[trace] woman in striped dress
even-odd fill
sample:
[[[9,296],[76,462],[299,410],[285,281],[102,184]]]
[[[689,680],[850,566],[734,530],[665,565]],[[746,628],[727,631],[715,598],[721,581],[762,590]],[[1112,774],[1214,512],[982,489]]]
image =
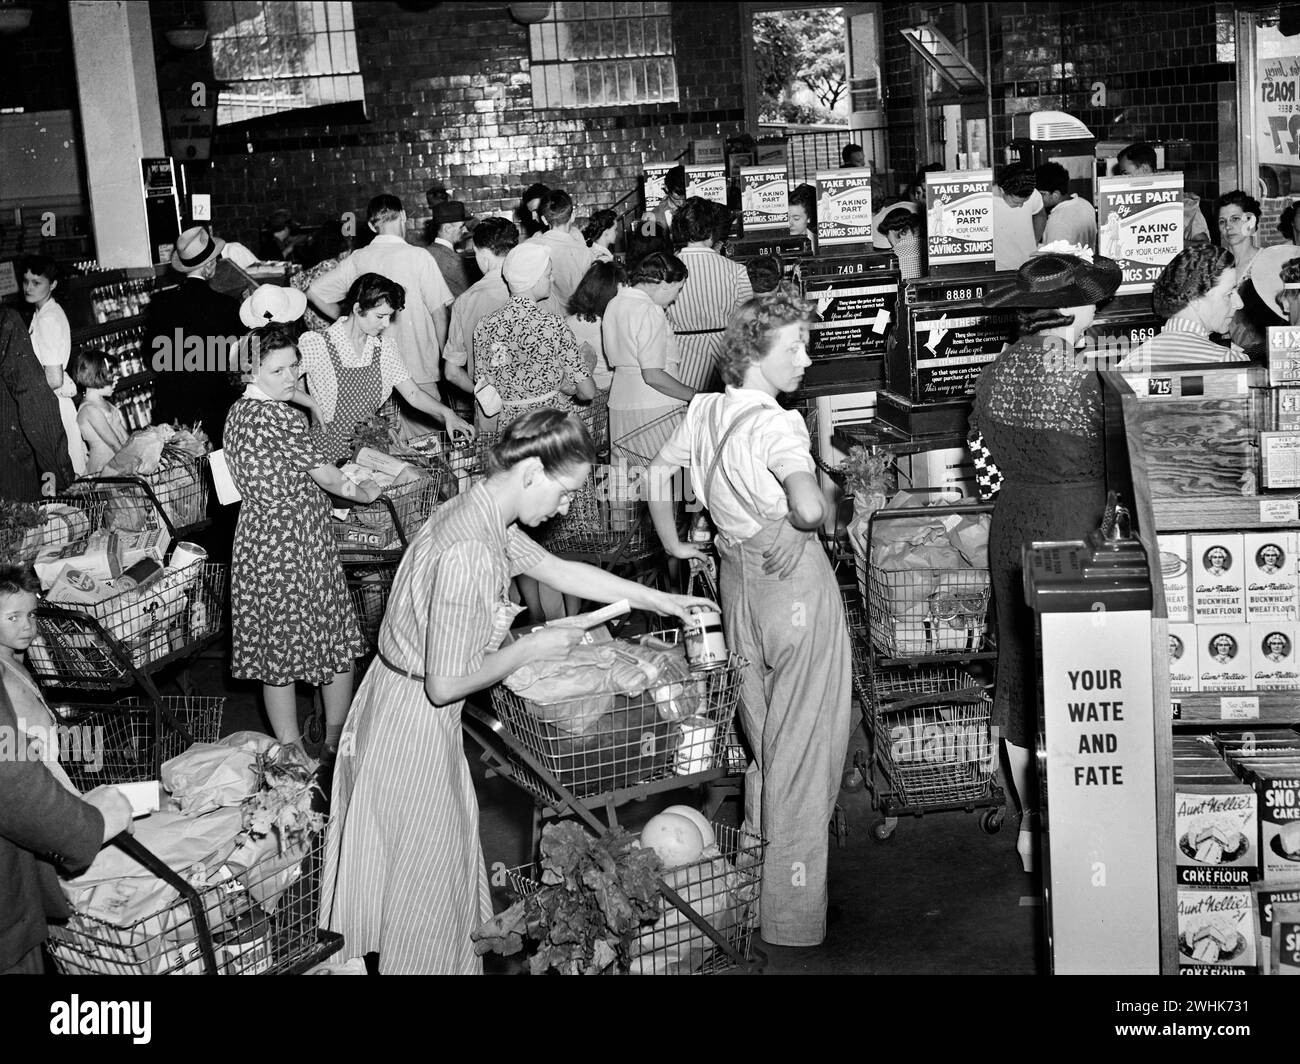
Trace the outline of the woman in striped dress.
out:
[[[729,260],[713,249],[714,235],[721,217],[727,207],[693,196],[673,218],[674,242],[686,244],[678,255],[688,270],[688,277],[679,294],[666,313],[677,342],[680,360],[678,377],[682,383],[699,391],[714,391],[717,378],[716,361],[723,331],[733,310],[753,295],[746,267]]]
[[[702,600],[668,594],[547,553],[518,528],[519,522],[532,527],[567,509],[569,498],[588,478],[596,454],[582,423],[561,411],[543,408],[513,420],[489,455],[489,477],[437,511],[412,542],[397,574],[379,638],[377,660],[366,676],[351,708],[336,764],[322,893],[322,926],[342,933],[350,957],[377,952],[383,974],[474,974],[482,971],[469,936],[492,912],[478,829],[478,807],[462,744],[460,714],[466,696],[487,689],[529,661],[563,656],[583,635],[578,629],[546,629],[500,647],[518,611],[506,595],[511,576],[524,572],[565,592],[606,603],[626,598],[635,607],[680,617]]]

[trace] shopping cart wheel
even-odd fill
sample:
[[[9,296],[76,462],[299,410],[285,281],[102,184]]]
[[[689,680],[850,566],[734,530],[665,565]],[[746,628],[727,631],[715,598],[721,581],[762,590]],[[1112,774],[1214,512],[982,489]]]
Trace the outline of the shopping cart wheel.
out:
[[[318,689],[313,695],[312,707],[305,717],[301,729],[305,747],[311,756],[317,756],[324,740],[325,734],[325,720],[323,699]]]
[[[1004,811],[1000,808],[996,808],[985,811],[980,817],[979,824],[982,831],[990,835],[996,834],[1000,831],[1004,818]]]
[[[875,820],[871,827],[871,833],[874,840],[881,843],[892,841],[898,822],[897,817],[889,817]]]

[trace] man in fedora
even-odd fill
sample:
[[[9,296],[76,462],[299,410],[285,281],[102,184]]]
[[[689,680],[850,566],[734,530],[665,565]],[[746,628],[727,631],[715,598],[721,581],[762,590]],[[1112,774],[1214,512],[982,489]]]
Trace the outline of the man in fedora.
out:
[[[430,226],[433,237],[428,249],[436,263],[453,297],[457,298],[470,286],[463,258],[456,249],[466,234],[466,221],[470,219],[463,203],[458,201],[450,201],[433,205]]]
[[[245,330],[239,318],[239,305],[234,298],[215,291],[209,283],[219,267],[224,242],[203,225],[181,232],[171,258],[171,267],[183,278],[177,287],[163,291],[150,303],[146,339],[146,360],[155,374],[154,423],[200,423],[216,448],[221,447],[225,418],[238,393],[229,373],[238,342]]]
[[[552,268],[552,291],[547,310],[560,317],[566,316],[568,304],[586,272],[595,261],[595,255],[573,223],[574,213],[573,202],[569,194],[561,190],[551,190],[541,203],[541,214],[550,229],[532,236],[531,241],[548,248]]]
[[[416,385],[440,403],[441,353],[446,341],[452,294],[435,261],[425,249],[412,245],[406,239],[407,215],[398,196],[385,193],[373,197],[368,206],[367,223],[376,236],[367,246],[353,252],[337,267],[315,281],[308,290],[308,300],[326,317],[334,321],[341,313],[340,303],[357,277],[373,271],[403,286],[406,306],[394,316],[389,332],[397,340],[399,352]],[[441,426],[403,406],[400,413],[404,429],[411,435],[424,434]]]

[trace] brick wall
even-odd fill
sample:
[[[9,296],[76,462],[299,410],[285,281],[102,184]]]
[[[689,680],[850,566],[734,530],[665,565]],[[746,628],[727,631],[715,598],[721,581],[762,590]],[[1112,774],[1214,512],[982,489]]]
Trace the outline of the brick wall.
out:
[[[1011,136],[1012,114],[1038,110],[1064,110],[1082,120],[1100,140],[1161,141],[1167,145],[1167,167],[1184,171],[1188,190],[1212,198],[1219,191],[1221,85],[1235,80],[1235,64],[1217,61],[1218,6],[1213,2],[1125,2],[1063,3],[995,3],[990,5],[990,44],[993,80],[993,144],[995,165]],[[914,134],[891,117],[891,156],[899,170],[916,157]],[[887,30],[887,78],[892,86],[905,82],[914,60],[908,50],[896,51]],[[1090,99],[1094,82],[1105,83],[1105,106],[1093,106]]]
[[[425,215],[424,190],[436,180],[444,183],[477,214],[513,209],[523,188],[537,180],[572,192],[581,212],[609,205],[634,189],[642,161],[676,157],[695,137],[739,132],[744,125],[739,3],[674,3],[672,15],[679,87],[679,103],[602,109],[534,111],[531,99],[527,28],[511,20],[504,4],[443,3],[424,13],[404,11],[396,3],[356,3],[355,20],[368,120],[306,124],[292,113],[218,130],[210,171],[195,173],[195,189],[210,184],[218,230],[250,240],[264,215],[283,205],[305,221],[360,208],[378,191],[399,194],[414,220]]]

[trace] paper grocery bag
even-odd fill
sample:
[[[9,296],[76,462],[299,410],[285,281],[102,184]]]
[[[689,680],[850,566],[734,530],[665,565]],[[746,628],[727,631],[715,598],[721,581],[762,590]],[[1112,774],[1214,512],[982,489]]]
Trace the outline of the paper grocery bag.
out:
[[[218,500],[221,505],[230,505],[241,501],[241,496],[233,480],[224,456],[224,449],[219,449],[211,452],[209,456],[209,462],[215,489]]]

